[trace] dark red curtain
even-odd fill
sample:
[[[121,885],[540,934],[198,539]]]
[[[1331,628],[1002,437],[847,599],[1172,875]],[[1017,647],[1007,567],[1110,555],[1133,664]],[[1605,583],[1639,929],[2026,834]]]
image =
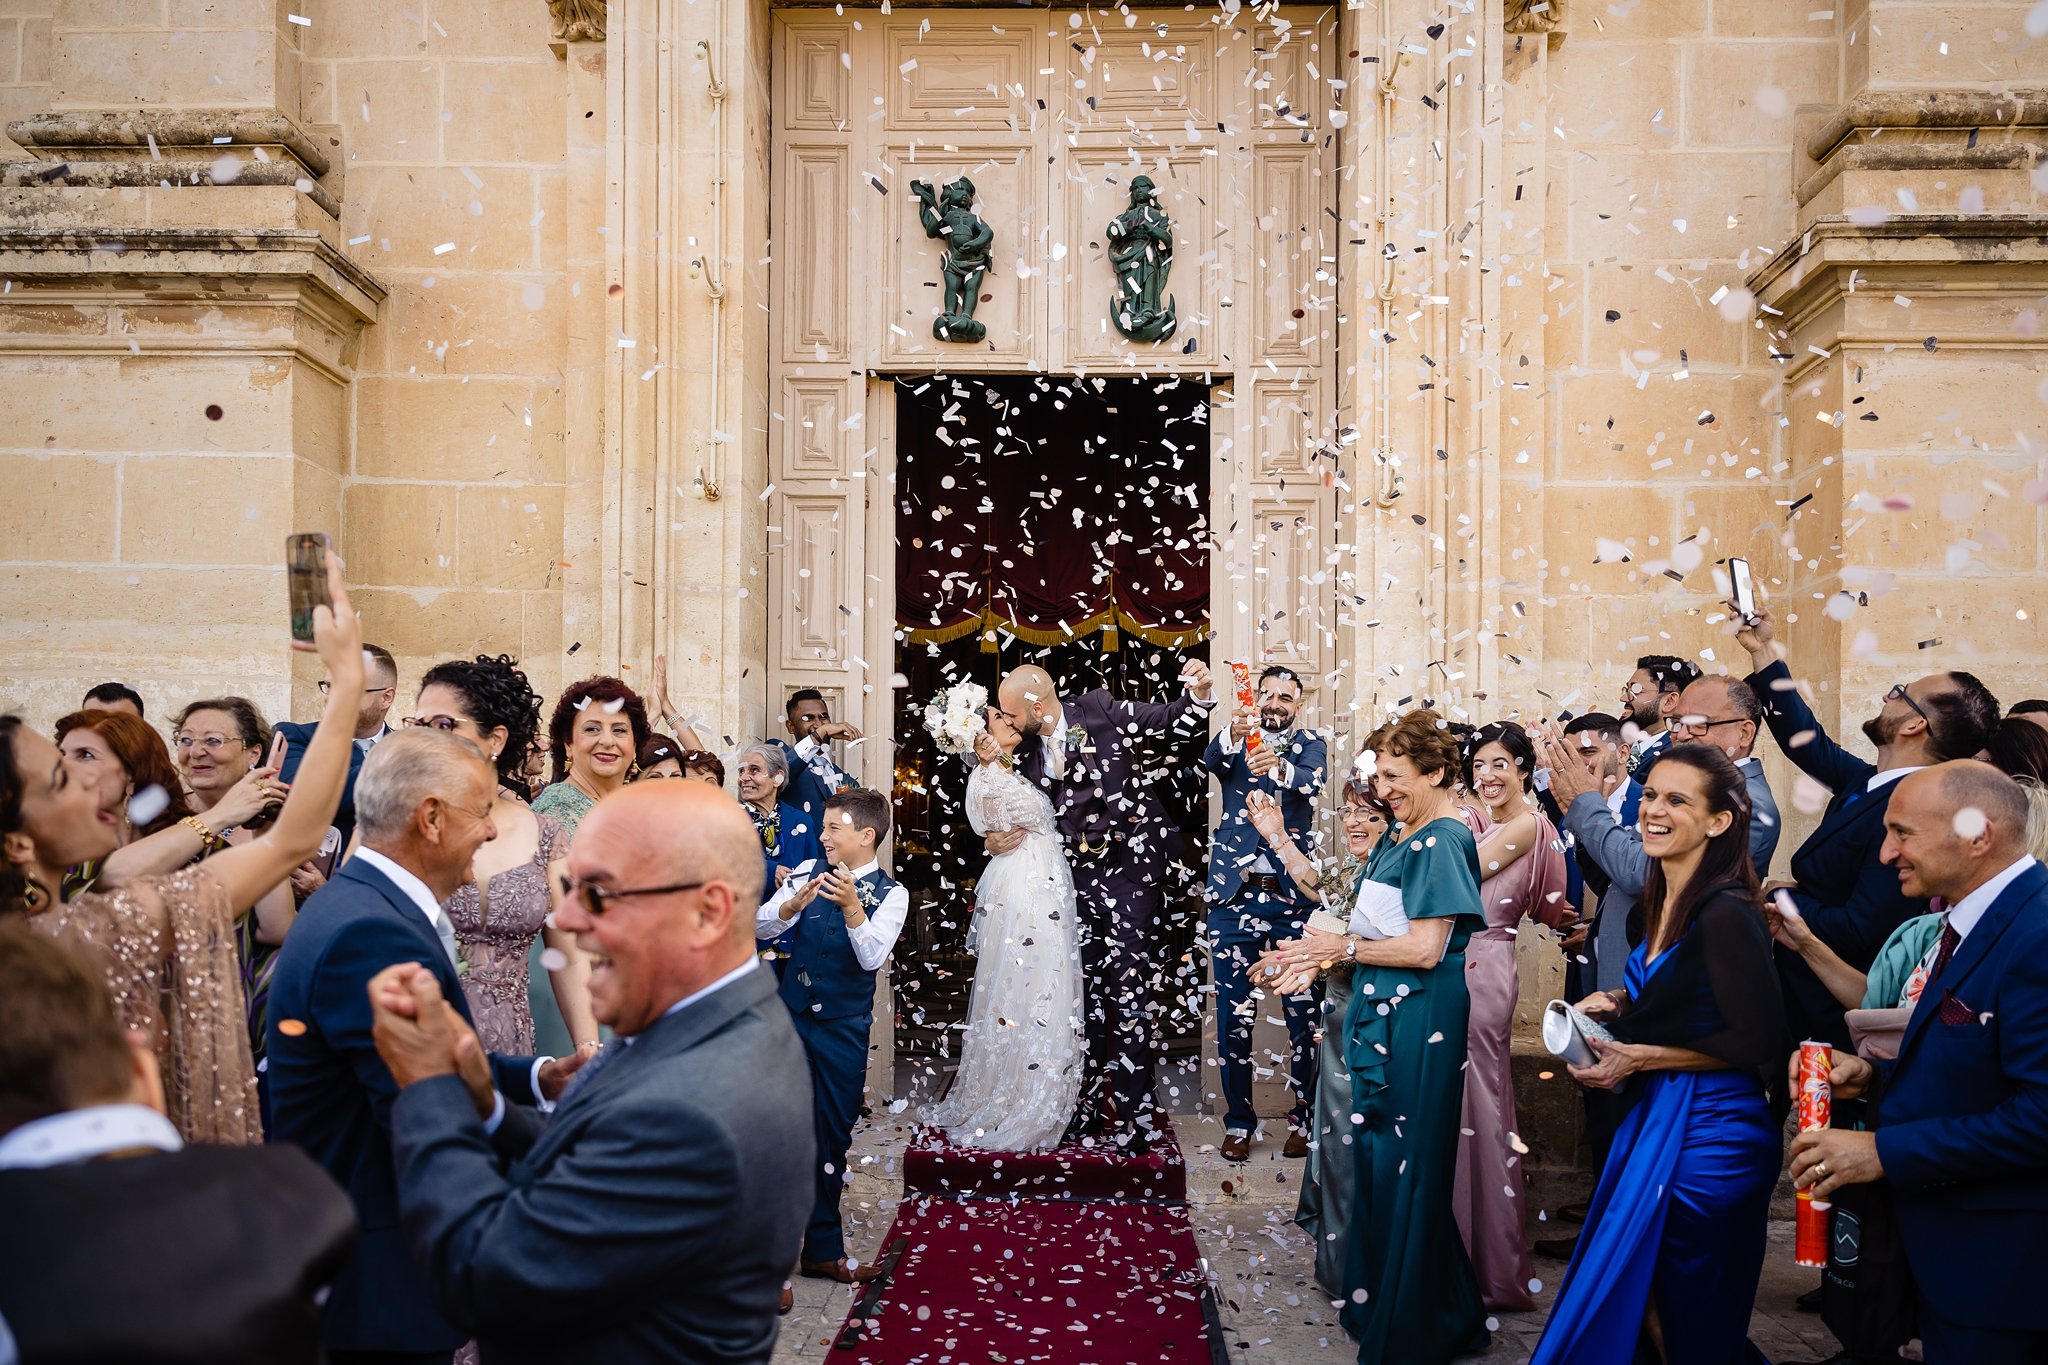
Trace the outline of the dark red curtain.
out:
[[[1205,387],[1177,380],[930,379],[898,383],[897,588],[899,621],[916,639],[944,641],[996,625],[1033,644],[1050,645],[1110,626],[1161,645],[1182,645],[1208,633],[1208,395]]]

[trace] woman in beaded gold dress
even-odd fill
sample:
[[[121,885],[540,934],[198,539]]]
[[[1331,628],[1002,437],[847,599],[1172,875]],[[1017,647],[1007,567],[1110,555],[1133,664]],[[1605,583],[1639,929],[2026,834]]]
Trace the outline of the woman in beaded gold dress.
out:
[[[330,557],[327,576],[334,609],[315,609],[315,645],[293,647],[317,650],[332,682],[321,721],[279,817],[266,834],[175,873],[137,878],[109,891],[86,891],[65,903],[54,896],[65,868],[110,854],[119,846],[119,819],[101,806],[95,776],[74,771],[53,744],[12,717],[0,718],[0,913],[25,914],[31,926],[85,953],[103,969],[126,1025],[154,1039],[170,1117],[186,1141],[233,1144],[259,1143],[262,1137],[235,944],[236,923],[258,899],[317,853],[342,793],[364,672],[360,625],[348,602],[338,563]]]

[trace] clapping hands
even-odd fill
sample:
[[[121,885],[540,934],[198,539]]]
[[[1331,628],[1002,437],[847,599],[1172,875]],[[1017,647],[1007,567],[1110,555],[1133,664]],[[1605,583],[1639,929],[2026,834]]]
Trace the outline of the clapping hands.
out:
[[[438,1075],[458,1075],[463,1081],[481,1117],[489,1117],[496,1103],[486,1056],[470,1026],[443,996],[434,973],[419,964],[410,962],[387,967],[372,978],[367,988],[373,1012],[372,1037],[380,1056],[400,1089]]]

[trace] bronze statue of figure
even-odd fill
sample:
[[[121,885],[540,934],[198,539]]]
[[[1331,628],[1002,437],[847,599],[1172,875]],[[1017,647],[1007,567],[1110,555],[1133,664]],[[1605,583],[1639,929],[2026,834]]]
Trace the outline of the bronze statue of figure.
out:
[[[1148,176],[1139,175],[1129,183],[1129,208],[1107,225],[1111,262],[1117,273],[1117,292],[1112,304],[1112,319],[1118,331],[1131,340],[1157,342],[1171,337],[1178,326],[1172,297],[1161,303],[1172,261],[1173,237],[1171,220],[1158,206],[1156,188]]]
[[[933,322],[933,336],[940,341],[980,342],[986,335],[985,325],[974,318],[980,287],[990,264],[994,231],[972,211],[976,192],[972,181],[962,176],[936,192],[928,182],[912,181],[909,186],[921,204],[920,219],[928,238],[946,238],[946,251],[943,262],[944,300],[941,315]]]

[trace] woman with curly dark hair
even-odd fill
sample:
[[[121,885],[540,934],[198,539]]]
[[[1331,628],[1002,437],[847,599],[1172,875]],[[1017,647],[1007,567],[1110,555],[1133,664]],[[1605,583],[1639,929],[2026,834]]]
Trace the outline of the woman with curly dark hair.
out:
[[[564,854],[568,841],[557,819],[530,809],[520,771],[539,728],[541,699],[509,656],[480,656],[438,664],[424,675],[414,714],[405,723],[457,733],[481,749],[498,773],[498,789],[490,814],[498,836],[476,851],[472,877],[444,903],[467,967],[461,980],[479,1036],[488,1050],[517,1056],[534,1053],[538,1019],[554,1041],[572,1045],[599,1038],[588,994],[588,964],[570,936],[546,923],[552,907],[549,865]],[[562,962],[554,972],[533,958]]]
[[[566,689],[555,707],[549,727],[553,780],[534,802],[534,810],[555,816],[571,840],[581,820],[599,800],[622,787],[631,776],[638,751],[653,734],[640,695],[617,677],[600,676],[582,680]]]

